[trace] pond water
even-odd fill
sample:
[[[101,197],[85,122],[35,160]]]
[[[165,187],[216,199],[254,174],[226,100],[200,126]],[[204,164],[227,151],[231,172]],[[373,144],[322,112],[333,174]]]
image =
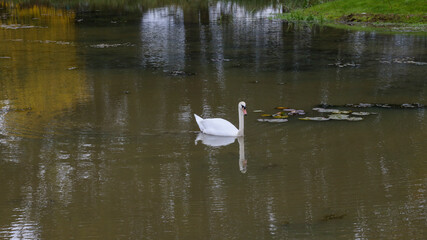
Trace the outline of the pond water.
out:
[[[2,4],[0,33],[0,238],[9,239],[344,239],[421,239],[426,236],[427,132],[425,107],[405,108],[401,104],[427,104],[427,37],[421,35],[388,34],[291,25],[269,18],[276,10],[270,6],[256,11],[234,3],[210,3],[203,8],[171,6],[145,8],[138,12],[114,14],[108,11],[74,12],[40,6],[11,10]],[[262,114],[275,114],[278,106],[305,110],[307,116],[328,116],[311,110],[320,104],[337,105],[340,110],[362,111],[344,105],[359,103],[394,104],[392,108],[370,107],[361,110],[376,113],[356,122],[332,120],[322,122],[298,120],[299,116],[290,116],[285,123],[259,122]],[[238,125],[237,102],[246,101],[249,115],[245,117],[245,136],[238,139],[211,138],[201,135],[193,115],[225,118]]]

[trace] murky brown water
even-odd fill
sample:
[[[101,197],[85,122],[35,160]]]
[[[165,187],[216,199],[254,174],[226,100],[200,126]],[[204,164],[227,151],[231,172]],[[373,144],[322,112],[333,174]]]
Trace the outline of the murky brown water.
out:
[[[299,120],[295,116],[285,123],[256,122],[260,115],[252,110],[276,113],[275,106],[304,109],[309,117],[317,114],[310,109],[319,104],[376,103],[402,104],[415,103],[427,104],[426,61],[426,36],[387,35],[322,28],[294,27],[269,19],[269,8],[252,15],[239,6],[213,5],[202,11],[173,8],[153,8],[124,21],[103,15],[74,13],[51,9],[39,9],[39,17],[24,15],[16,19],[1,20],[0,32],[0,238],[11,239],[343,239],[421,239],[426,236],[427,132],[425,109],[371,108],[362,110],[377,113],[359,122],[339,121],[316,122]],[[249,114],[245,119],[245,137],[241,139],[205,139],[196,143],[198,132],[193,113],[208,117],[223,117],[237,124],[236,104],[241,100],[248,102]],[[209,141],[235,142],[221,147],[208,146]],[[221,12],[233,14],[219,18]]]

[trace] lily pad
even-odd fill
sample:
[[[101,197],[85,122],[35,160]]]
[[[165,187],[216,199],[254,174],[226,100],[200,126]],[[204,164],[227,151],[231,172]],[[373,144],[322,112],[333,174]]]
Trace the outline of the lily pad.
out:
[[[347,104],[346,106],[350,107],[363,108],[373,107],[375,105],[368,103],[361,103],[357,104]]]
[[[263,110],[253,110],[254,113],[258,113],[265,112]]]
[[[274,115],[270,114],[261,114],[262,117],[272,117]]]
[[[353,112],[350,114],[358,116],[367,116],[373,114],[369,112]]]
[[[311,110],[317,111],[321,113],[338,113],[341,111],[337,109],[332,109],[318,108],[314,108]]]
[[[305,115],[305,111],[303,110],[296,110],[288,112],[288,115]]]
[[[299,118],[299,120],[312,121],[326,121],[330,120],[329,118],[321,117],[307,117],[303,118]]]
[[[273,118],[277,119],[281,119],[288,118],[288,116],[284,115],[273,115]]]
[[[329,119],[334,120],[347,120],[349,117],[349,115],[343,114],[331,114],[333,115],[329,115]]]
[[[401,107],[404,108],[415,108],[415,106],[414,105],[405,103],[406,104],[402,104]]]
[[[376,107],[386,108],[390,108],[392,107],[388,104],[375,104]]]
[[[283,116],[286,114],[283,112],[278,112],[272,115],[274,117],[279,116]]]
[[[266,122],[277,123],[281,123],[286,122],[289,120],[287,119],[257,119],[257,121],[262,122]]]

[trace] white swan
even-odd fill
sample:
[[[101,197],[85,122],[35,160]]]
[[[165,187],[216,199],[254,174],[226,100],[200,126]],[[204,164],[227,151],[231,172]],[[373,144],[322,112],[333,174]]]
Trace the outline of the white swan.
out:
[[[194,115],[201,132],[205,134],[220,136],[244,136],[244,115],[247,115],[246,107],[246,103],[242,101],[238,103],[239,125],[239,130],[233,124],[228,121],[224,119],[218,118],[204,119],[195,114]]]

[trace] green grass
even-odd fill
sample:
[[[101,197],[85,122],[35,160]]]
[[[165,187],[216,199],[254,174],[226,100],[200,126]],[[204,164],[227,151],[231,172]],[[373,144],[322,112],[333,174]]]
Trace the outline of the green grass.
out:
[[[401,32],[420,34],[426,34],[427,30],[427,0],[336,0],[294,10],[287,13],[277,15],[276,18],[282,19],[289,22],[319,24],[342,28],[358,30],[372,31],[396,33]]]
[[[290,22],[302,23],[321,24],[325,23],[327,21],[326,20],[323,16],[319,15],[309,14],[304,13],[302,10],[296,10],[289,13],[283,14],[278,15],[277,18],[280,19]]]
[[[426,0],[336,0],[336,1],[320,4],[303,10],[304,14],[311,15],[322,16],[327,19],[334,20],[338,20],[347,15],[356,14],[356,20],[365,21],[401,22],[406,23],[421,23],[427,21],[427,5]]]
[[[427,2],[424,0],[338,0],[326,3],[314,6],[306,10],[312,12],[330,13],[333,15],[339,15],[355,13],[362,13],[362,12],[374,14],[426,14],[427,10]]]

